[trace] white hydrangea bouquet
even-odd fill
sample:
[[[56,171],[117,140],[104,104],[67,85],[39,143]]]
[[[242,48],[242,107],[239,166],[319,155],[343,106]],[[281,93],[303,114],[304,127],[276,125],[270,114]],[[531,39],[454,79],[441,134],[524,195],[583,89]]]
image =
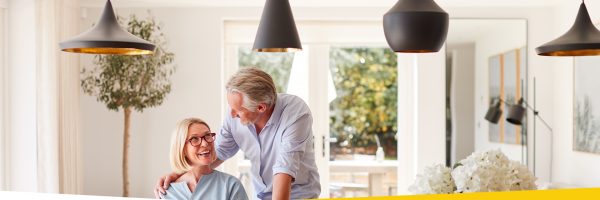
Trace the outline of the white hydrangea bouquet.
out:
[[[536,178],[527,167],[518,162],[509,160],[501,151],[497,150],[482,152],[476,152],[456,164],[453,170],[440,164],[424,168],[424,173],[418,174],[414,183],[409,187],[409,191],[415,194],[444,194],[457,193],[480,192],[505,191],[526,190],[537,189],[535,184]]]

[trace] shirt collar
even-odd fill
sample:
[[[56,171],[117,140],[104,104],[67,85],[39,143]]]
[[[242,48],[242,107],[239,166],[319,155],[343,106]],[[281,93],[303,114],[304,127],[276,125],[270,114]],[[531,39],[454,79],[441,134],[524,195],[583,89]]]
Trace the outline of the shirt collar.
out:
[[[265,126],[269,126],[272,124],[280,121],[281,116],[283,109],[283,105],[280,94],[277,94],[277,98],[275,104],[275,106],[271,115]]]

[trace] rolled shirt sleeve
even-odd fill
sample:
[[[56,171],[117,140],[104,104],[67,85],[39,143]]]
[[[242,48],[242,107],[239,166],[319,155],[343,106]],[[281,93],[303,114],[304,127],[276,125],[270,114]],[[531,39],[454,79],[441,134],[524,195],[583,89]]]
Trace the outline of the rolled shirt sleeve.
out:
[[[311,131],[312,127],[312,116],[308,113],[302,115],[292,123],[283,131],[276,161],[273,167],[273,175],[280,173],[284,173],[290,175],[295,180],[298,174],[301,164],[301,160],[305,152],[307,147],[310,143],[312,135]]]

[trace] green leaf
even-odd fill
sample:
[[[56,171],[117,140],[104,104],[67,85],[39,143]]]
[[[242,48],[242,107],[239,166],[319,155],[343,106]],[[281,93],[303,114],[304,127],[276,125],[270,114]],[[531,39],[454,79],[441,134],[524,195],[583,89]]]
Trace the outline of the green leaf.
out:
[[[136,110],[142,112],[145,108],[157,106],[163,103],[166,96],[171,90],[170,76],[175,72],[175,65],[172,64],[174,60],[174,54],[165,49],[166,38],[161,31],[161,27],[155,22],[151,15],[145,19],[138,19],[135,15],[131,15],[128,19],[118,16],[119,22],[127,19],[127,25],[126,30],[139,37],[148,40],[156,45],[156,50],[154,54],[148,55],[133,56],[117,55],[97,55],[94,59],[94,65],[91,70],[82,70],[81,86],[84,93],[92,96],[96,96],[98,101],[104,103],[108,109],[117,111],[121,108],[132,107]]]

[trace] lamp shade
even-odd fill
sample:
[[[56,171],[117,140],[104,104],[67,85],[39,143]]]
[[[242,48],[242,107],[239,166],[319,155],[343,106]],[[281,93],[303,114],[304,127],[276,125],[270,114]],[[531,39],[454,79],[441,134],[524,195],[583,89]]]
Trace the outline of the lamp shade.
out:
[[[59,45],[62,51],[79,53],[100,54],[138,55],[145,54],[152,54],[155,48],[155,45],[128,32],[120,27],[117,20],[110,0],[107,1],[100,19],[96,25],[89,30],[71,39],[59,43]]]
[[[498,124],[500,117],[501,119],[502,111],[500,108],[500,101],[499,101],[489,108],[485,116],[485,119],[490,122],[494,124]]]
[[[523,107],[521,102],[518,104],[509,106],[507,111],[508,113],[507,119],[506,120],[510,123],[516,125],[522,125],[522,120],[526,113],[526,108]]]
[[[581,3],[581,4],[575,21],[571,28],[563,35],[556,39],[536,48],[537,55],[548,56],[585,56],[600,55],[600,32],[594,25],[591,20],[584,2]]]
[[[290,5],[288,0],[266,0],[261,19],[254,42],[253,50],[259,52],[293,52],[302,50],[301,42],[300,41]]]
[[[383,20],[384,33],[388,44],[395,52],[410,53],[419,53],[438,52],[443,45],[447,37],[449,22],[449,15],[432,0],[398,0],[396,4],[384,15]]]

